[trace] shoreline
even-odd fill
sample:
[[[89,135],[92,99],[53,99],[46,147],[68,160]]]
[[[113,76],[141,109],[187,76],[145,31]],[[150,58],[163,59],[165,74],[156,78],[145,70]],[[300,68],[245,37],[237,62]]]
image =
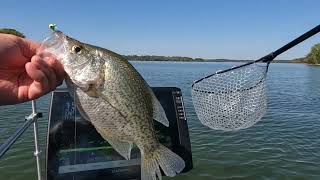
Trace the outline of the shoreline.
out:
[[[167,62],[165,61],[176,62],[219,62],[223,63],[227,62],[236,63],[246,63],[251,62],[255,60],[245,59],[238,60],[232,59],[227,59],[223,58],[217,59],[211,58],[213,59],[198,58],[194,58],[182,56],[169,56],[149,55],[141,55],[143,56],[135,55],[124,55],[122,56],[130,61],[142,61],[140,62],[146,61],[150,62],[155,61],[160,61]],[[294,59],[289,59],[291,60],[285,59],[279,59],[271,61],[271,63],[278,63],[297,64],[302,64],[320,66],[320,64],[310,64],[303,58],[298,58]]]
[[[137,60],[131,59],[127,61],[131,61],[150,62],[219,62],[223,63],[227,62],[234,63],[242,63],[253,62],[250,60],[206,60],[202,61],[192,60],[194,61],[186,60]],[[277,60],[270,62],[273,63],[278,64],[276,63],[285,64],[304,64],[309,65],[320,66],[320,64],[310,64],[303,62],[289,62],[292,60]]]

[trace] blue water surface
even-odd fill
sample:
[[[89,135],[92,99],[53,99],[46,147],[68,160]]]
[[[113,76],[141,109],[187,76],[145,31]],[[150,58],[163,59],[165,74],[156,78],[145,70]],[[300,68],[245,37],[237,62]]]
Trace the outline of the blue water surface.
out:
[[[268,109],[266,115],[253,127],[235,132],[226,132],[213,130],[201,124],[194,111],[190,94],[192,82],[215,71],[238,65],[239,63],[168,62],[167,62],[131,62],[151,86],[173,86],[181,88],[183,92],[192,146],[194,170],[171,179],[191,180],[196,179],[320,179],[320,67],[300,64],[271,64],[269,70],[267,78],[268,96]],[[0,161],[0,179],[36,179],[35,161],[33,155],[33,132],[31,127],[27,132]],[[23,122],[24,117],[30,113],[31,109],[30,102],[13,106],[0,106],[0,144]],[[38,106],[45,116],[39,121],[41,145],[44,152],[45,148],[47,124],[47,116],[50,100],[50,94],[38,99]]]

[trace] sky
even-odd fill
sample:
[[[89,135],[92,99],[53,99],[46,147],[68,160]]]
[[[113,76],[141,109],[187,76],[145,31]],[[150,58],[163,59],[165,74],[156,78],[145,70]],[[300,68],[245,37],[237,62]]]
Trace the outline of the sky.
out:
[[[86,1],[82,0],[28,1],[9,0],[1,2],[0,11],[0,28],[13,28],[22,32],[30,39],[40,42],[51,33],[47,24],[56,23],[61,31],[81,41],[103,47],[121,54],[180,56],[207,58],[250,59],[257,59],[277,49],[320,23],[320,0],[314,0],[196,0],[192,1],[184,0],[163,0],[159,1],[151,0],[108,0]],[[276,59],[291,59],[305,56],[313,45],[320,42],[320,33],[281,55]]]

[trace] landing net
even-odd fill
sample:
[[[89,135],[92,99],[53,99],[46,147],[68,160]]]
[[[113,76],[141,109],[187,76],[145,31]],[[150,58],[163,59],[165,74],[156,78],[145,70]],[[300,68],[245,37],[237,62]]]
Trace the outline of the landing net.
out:
[[[252,63],[238,68],[216,73],[199,80],[193,84],[191,93],[194,106],[199,119],[203,124],[213,129],[228,131],[238,130],[250,127],[260,120],[265,113],[267,108],[266,85],[266,76],[269,63]]]

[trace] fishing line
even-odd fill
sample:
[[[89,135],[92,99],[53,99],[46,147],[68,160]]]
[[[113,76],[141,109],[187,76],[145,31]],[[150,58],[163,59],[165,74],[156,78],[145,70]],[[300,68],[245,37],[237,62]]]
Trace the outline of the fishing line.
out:
[[[74,119],[74,133],[75,131],[74,136],[74,147],[75,151],[74,149],[75,155],[74,153],[75,158],[74,165],[76,165],[77,159],[77,153],[76,155],[77,151],[76,152],[77,148],[77,128],[76,115],[76,111],[77,113],[75,98],[76,96],[75,87],[72,88],[74,88],[73,93],[73,103]],[[74,180],[75,177],[73,175],[73,180]]]

